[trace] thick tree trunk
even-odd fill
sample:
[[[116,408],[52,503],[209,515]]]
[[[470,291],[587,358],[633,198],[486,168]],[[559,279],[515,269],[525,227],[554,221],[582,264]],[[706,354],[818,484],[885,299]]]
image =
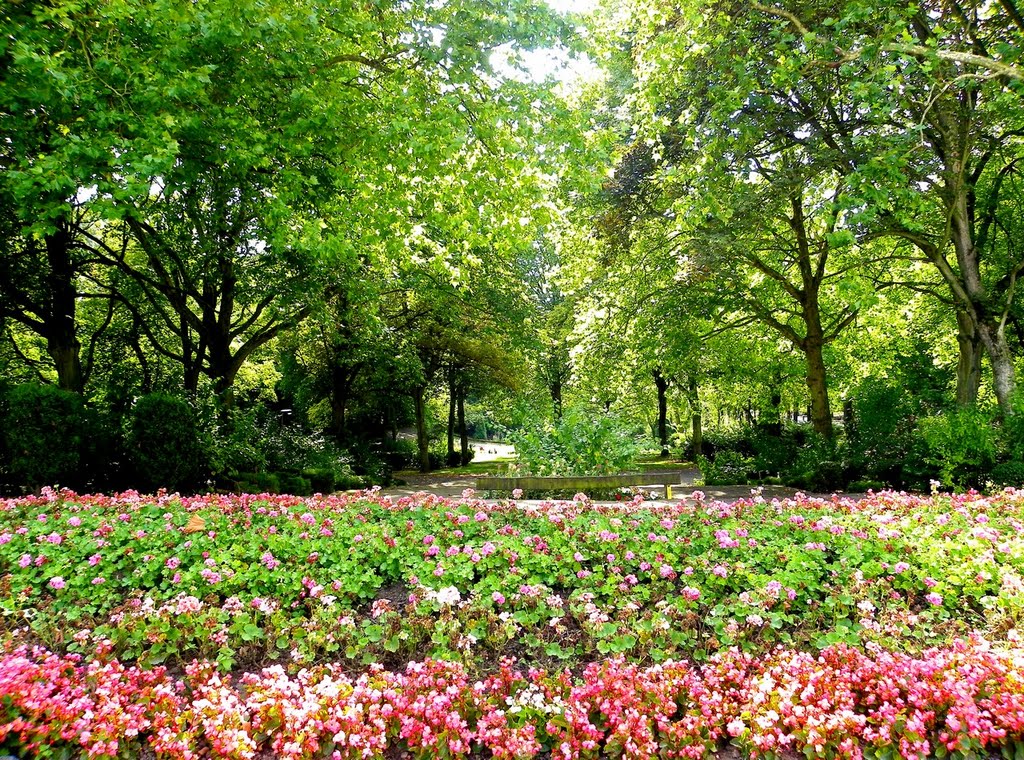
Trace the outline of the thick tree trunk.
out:
[[[69,232],[63,224],[58,223],[57,229],[46,236],[45,242],[50,273],[50,305],[46,327],[47,351],[53,360],[60,388],[76,393],[82,393],[84,389],[84,379],[80,356],[81,344],[77,337],[76,310],[78,293],[75,284],[75,273],[70,251],[71,241]]]
[[[667,426],[667,390],[669,383],[668,379],[662,375],[660,368],[653,369],[653,377],[657,389],[658,401],[658,420],[657,425],[659,442],[661,447],[661,456],[666,458],[669,454]]]
[[[810,417],[814,431],[828,438],[833,436],[833,424],[827,386],[826,371],[820,341],[810,341],[806,342],[805,355],[807,373],[806,380],[810,397]]]
[[[958,308],[956,312],[958,328],[957,338],[959,347],[959,358],[956,372],[957,386],[956,396],[958,404],[962,406],[972,404],[977,401],[980,383],[982,348],[976,327],[969,314]]]
[[[978,333],[982,343],[985,347],[992,367],[993,377],[993,391],[1003,415],[1013,415],[1012,400],[1015,384],[1015,373],[1013,358],[1003,332],[1001,328],[982,323],[978,325]]]
[[[331,412],[331,432],[339,441],[344,439],[347,432],[347,407],[351,388],[356,372],[346,368],[336,359],[331,366],[331,387],[329,397]]]
[[[970,309],[977,335],[989,358],[993,373],[993,391],[1003,414],[1013,414],[1012,397],[1015,385],[1015,374],[1012,356],[1005,338],[1003,327],[990,309],[990,299],[980,274],[979,252],[975,246],[973,215],[970,211],[968,197],[972,190],[963,178],[965,174],[959,164],[953,162],[947,173],[950,178],[947,182],[950,214],[950,236],[956,255],[964,290],[970,302]]]
[[[462,466],[466,466],[471,460],[469,445],[468,432],[466,425],[465,414],[465,405],[466,389],[459,385],[457,395],[457,415],[458,427],[460,435],[460,459]]]
[[[419,458],[420,464],[420,472],[426,473],[430,471],[429,444],[426,423],[425,394],[426,386],[417,386],[413,392]]]

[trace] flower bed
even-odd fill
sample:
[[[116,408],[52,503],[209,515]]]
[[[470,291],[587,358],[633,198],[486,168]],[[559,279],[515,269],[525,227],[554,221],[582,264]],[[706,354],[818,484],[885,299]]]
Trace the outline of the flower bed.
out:
[[[220,676],[211,664],[192,664],[182,679],[172,679],[162,667],[147,671],[101,657],[84,664],[80,658],[21,649],[0,659],[0,738],[16,738],[25,750],[57,753],[66,748],[81,748],[91,756],[139,755],[144,745],[166,758],[253,758],[262,747],[282,758],[363,758],[402,748],[422,757],[478,756],[484,751],[498,758],[552,756],[569,759],[619,755],[626,758],[701,757],[728,741],[755,756],[794,750],[807,754],[859,758],[895,749],[904,758],[1024,747],[1024,657],[961,641],[952,647],[926,651],[921,657],[829,647],[818,656],[781,650],[761,659],[733,650],[716,655],[699,667],[673,661],[643,669],[619,658],[588,666],[578,678],[532,670],[526,675],[506,663],[493,675],[474,683],[461,665],[437,661],[412,663],[400,674],[375,667],[354,679],[332,665],[301,671],[292,679],[279,666],[233,679]]]
[[[462,728],[430,728],[424,756],[435,756],[439,740],[455,754],[480,751],[527,756],[568,746],[570,755],[686,756],[729,740],[755,753],[795,749],[855,756],[865,747],[1013,747],[1021,685],[1017,628],[1024,602],[1024,492],[1009,490],[994,497],[879,494],[859,502],[843,499],[748,500],[729,506],[696,498],[668,507],[652,507],[639,500],[602,508],[585,499],[537,505],[423,498],[390,500],[373,493],[342,497],[77,495],[65,492],[0,502],[0,640],[8,746],[55,739],[91,746],[144,734],[157,751],[180,757],[204,747],[244,754],[272,744],[279,755],[308,750],[291,706],[337,698],[345,715],[381,713],[361,747],[331,739],[342,751],[418,746],[391,694],[438,702],[420,675],[451,698]],[[689,695],[665,716],[663,694],[650,691],[664,681]],[[534,707],[503,702],[517,694],[542,694]],[[88,727],[105,710],[114,710],[110,731]],[[980,679],[966,697],[949,674]],[[949,711],[954,703],[979,710],[972,723]],[[629,706],[619,717],[594,717],[616,701]],[[515,677],[498,661],[535,669]],[[363,689],[377,702],[348,703]],[[640,733],[619,736],[621,720]],[[313,743],[326,748],[324,723]],[[738,668],[733,687],[722,673]],[[893,713],[875,711],[903,699]],[[224,673],[256,673],[231,681]]]

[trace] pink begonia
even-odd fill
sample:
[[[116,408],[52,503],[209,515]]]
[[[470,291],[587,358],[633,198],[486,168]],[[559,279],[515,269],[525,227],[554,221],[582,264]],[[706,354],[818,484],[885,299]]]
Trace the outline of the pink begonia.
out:
[[[190,663],[178,681],[161,666],[148,671],[105,659],[84,661],[23,647],[0,658],[0,690],[26,750],[72,742],[91,755],[152,754],[172,759],[194,757],[202,746],[221,756],[253,757],[263,753],[285,758],[315,756],[328,742],[338,748],[338,757],[380,757],[405,749],[424,756],[466,757],[482,751],[499,758],[538,757],[543,746],[556,747],[562,760],[593,757],[599,747],[638,760],[666,757],[705,758],[733,738],[749,756],[806,754],[861,758],[864,748],[890,748],[902,757],[929,755],[940,745],[948,753],[967,743],[993,755],[1020,737],[1019,715],[1024,699],[1014,686],[1022,677],[1018,655],[960,643],[918,659],[895,653],[864,654],[841,646],[827,649],[819,655],[778,651],[762,659],[730,649],[699,666],[675,661],[645,669],[618,659],[593,663],[575,678],[537,671],[525,674],[506,661],[489,677],[474,682],[460,664],[439,661],[413,662],[401,673],[374,666],[356,679],[330,664],[289,677],[279,665],[244,675],[236,682],[219,674],[211,662]],[[137,708],[110,710],[101,706],[113,703]],[[666,703],[677,707],[670,717],[663,708]]]

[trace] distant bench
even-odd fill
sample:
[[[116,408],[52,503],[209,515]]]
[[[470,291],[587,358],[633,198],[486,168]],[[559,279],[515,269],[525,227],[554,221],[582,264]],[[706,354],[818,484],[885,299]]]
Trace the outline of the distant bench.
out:
[[[551,477],[477,477],[476,482],[476,490],[510,492],[518,488],[524,491],[573,491],[586,493],[594,489],[611,489],[635,486],[664,486],[666,490],[666,499],[672,499],[672,487],[683,486],[682,480],[683,472],[657,471],[659,472],[593,476]]]

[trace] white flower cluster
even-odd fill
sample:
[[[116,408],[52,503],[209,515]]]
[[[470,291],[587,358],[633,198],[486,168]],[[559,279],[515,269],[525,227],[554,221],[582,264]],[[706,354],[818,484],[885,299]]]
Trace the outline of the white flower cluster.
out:
[[[514,695],[506,698],[506,703],[509,707],[508,712],[514,714],[527,709],[547,714],[563,714],[565,705],[563,700],[557,696],[549,703],[542,690],[536,684],[530,684]]]
[[[437,602],[441,606],[451,606],[457,604],[461,599],[461,595],[458,589],[453,586],[448,586],[437,590],[429,589],[425,591],[424,596],[425,600]]]

